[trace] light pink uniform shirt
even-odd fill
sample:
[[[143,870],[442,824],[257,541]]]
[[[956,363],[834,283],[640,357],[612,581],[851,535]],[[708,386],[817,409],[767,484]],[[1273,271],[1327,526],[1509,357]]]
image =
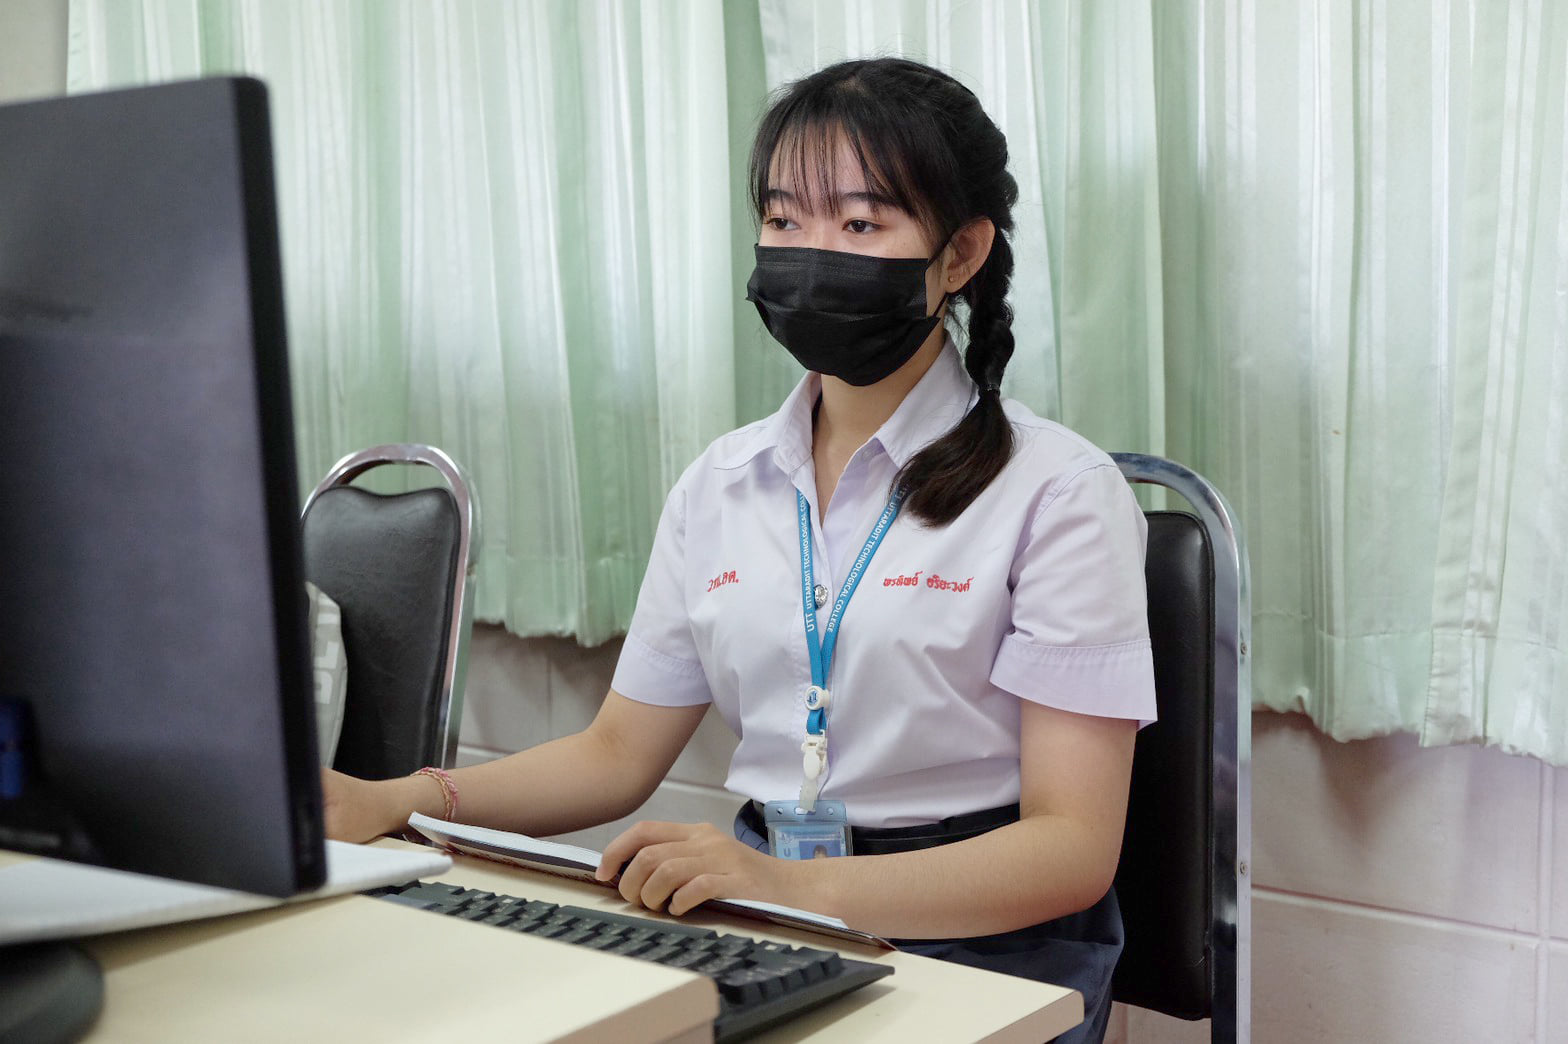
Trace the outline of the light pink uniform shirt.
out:
[[[845,801],[851,823],[868,827],[907,826],[1003,805],[1019,800],[1019,699],[1086,714],[1151,721],[1155,706],[1143,570],[1146,521],[1110,457],[1075,433],[1008,401],[1016,448],[1006,468],[958,519],[944,528],[925,528],[906,509],[889,529],[843,616],[829,681],[828,770],[821,797]],[[726,786],[755,800],[793,799],[798,795],[810,668],[803,630],[796,489],[812,508],[815,578],[830,594],[817,619],[825,627],[837,590],[884,507],[897,468],[961,419],[974,389],[951,343],[886,423],[850,458],[823,518],[816,497],[810,421],[821,378],[809,373],[775,415],[719,438],[686,470],[667,499],[639,599],[611,686],[630,700],[668,706],[713,703],[739,738]]]

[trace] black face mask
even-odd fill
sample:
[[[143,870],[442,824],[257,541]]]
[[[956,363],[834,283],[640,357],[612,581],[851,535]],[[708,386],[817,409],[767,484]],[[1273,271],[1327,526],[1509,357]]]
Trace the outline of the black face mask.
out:
[[[920,258],[889,258],[801,247],[769,247],[755,246],[756,265],[747,286],[747,299],[754,302],[768,330],[807,370],[839,378],[856,387],[874,384],[896,371],[913,356],[940,321],[940,314],[927,315],[925,273],[931,262]]]

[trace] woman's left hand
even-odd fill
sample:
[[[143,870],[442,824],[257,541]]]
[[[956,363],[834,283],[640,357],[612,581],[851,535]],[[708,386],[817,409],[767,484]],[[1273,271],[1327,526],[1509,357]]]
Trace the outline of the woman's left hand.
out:
[[[619,893],[629,902],[678,916],[712,898],[741,898],[787,905],[802,905],[791,892],[794,865],[754,850],[707,823],[690,824],[644,821],[626,830],[605,848],[596,876],[600,881],[611,881],[620,868]]]

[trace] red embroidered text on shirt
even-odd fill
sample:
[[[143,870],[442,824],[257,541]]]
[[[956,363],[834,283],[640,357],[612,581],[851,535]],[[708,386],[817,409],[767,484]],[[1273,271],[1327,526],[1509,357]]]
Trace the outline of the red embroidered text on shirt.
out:
[[[925,579],[924,586],[930,589],[962,593],[970,590],[973,577],[969,577],[961,581],[945,579],[934,573]],[[923,571],[917,571],[912,574],[902,574],[884,578],[883,587],[919,587]]]
[[[712,579],[708,582],[707,591],[710,592],[721,586],[738,582],[737,571],[731,570],[722,573]]]

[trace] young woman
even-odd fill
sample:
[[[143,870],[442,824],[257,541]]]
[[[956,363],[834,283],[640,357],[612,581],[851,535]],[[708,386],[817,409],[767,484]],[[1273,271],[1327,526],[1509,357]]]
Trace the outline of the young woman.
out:
[[[1113,462],[1081,437],[1002,398],[998,388],[1013,347],[1007,295],[1015,182],[1006,170],[1006,142],[972,93],[946,74],[905,59],[838,63],[787,87],[763,120],[751,159],[752,194],[762,223],[748,293],[773,335],[810,371],[775,415],[718,439],[681,477],[668,499],[630,629],[605,703],[587,730],[485,765],[375,784],[327,774],[329,832],[354,841],[397,829],[413,810],[442,815],[448,785],[460,790],[463,821],[548,836],[629,815],[654,791],[712,703],[740,738],[726,786],[749,797],[730,836],[706,824],[641,822],[608,845],[600,872],[629,901],[680,915],[710,897],[750,898],[821,911],[930,955],[1072,986],[1086,995],[1086,1023],[1063,1040],[1100,1039],[1122,930],[1111,884],[1119,855],[1135,729],[1155,713],[1143,583],[1144,519]],[[944,328],[961,317],[968,328],[962,355]]]

